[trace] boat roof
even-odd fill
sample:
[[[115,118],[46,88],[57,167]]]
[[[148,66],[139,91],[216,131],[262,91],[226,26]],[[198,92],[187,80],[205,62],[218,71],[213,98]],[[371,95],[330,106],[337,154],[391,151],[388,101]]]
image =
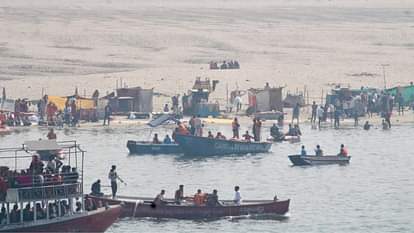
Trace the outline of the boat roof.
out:
[[[28,141],[24,142],[25,148],[26,149],[30,151],[42,151],[61,150],[62,148],[63,147],[59,145],[56,141],[57,140],[38,140],[36,141]]]

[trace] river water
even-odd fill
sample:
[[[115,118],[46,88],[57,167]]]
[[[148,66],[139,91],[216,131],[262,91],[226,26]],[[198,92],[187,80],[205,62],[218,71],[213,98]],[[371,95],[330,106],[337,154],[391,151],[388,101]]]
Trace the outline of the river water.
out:
[[[406,232],[414,232],[414,187],[414,158],[412,149],[414,126],[396,126],[387,132],[377,128],[366,132],[359,128],[336,130],[330,129],[312,130],[310,126],[302,126],[303,135],[302,142],[298,144],[282,143],[274,144],[270,153],[240,156],[211,157],[203,158],[178,155],[129,155],[125,144],[128,139],[148,139],[151,131],[138,127],[127,126],[110,128],[97,127],[60,130],[57,134],[60,140],[75,139],[88,151],[85,166],[85,189],[89,191],[90,183],[99,178],[107,185],[107,173],[112,164],[117,164],[119,175],[127,182],[127,186],[120,186],[119,195],[154,196],[162,189],[167,190],[167,196],[172,196],[179,184],[185,184],[185,194],[191,195],[200,187],[205,193],[218,188],[220,198],[227,199],[232,198],[234,185],[240,185],[243,199],[272,199],[276,193],[280,199],[291,198],[290,211],[287,218],[266,218],[262,219],[242,218],[228,218],[211,221],[191,221],[140,219],[128,219],[117,221],[108,232],[238,232]],[[327,154],[337,153],[340,143],[345,143],[353,160],[346,166],[335,165],[311,167],[292,167],[287,155],[298,152],[302,143],[307,146],[309,152],[318,142]],[[21,130],[5,137],[0,137],[0,147],[18,146],[26,140],[32,140],[45,136],[47,129],[33,129]],[[230,126],[211,125],[206,128],[215,132],[219,130],[230,136]],[[171,129],[156,129],[161,137]],[[264,134],[269,131],[266,127]]]

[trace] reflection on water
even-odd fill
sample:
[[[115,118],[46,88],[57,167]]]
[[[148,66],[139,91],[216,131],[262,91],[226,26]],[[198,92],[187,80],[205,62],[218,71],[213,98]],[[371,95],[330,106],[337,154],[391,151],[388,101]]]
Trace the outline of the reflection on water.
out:
[[[220,199],[232,199],[234,185],[240,185],[243,199],[272,199],[275,194],[281,199],[291,198],[289,219],[261,218],[259,222],[256,217],[228,218],[211,221],[192,221],[127,219],[119,221],[108,231],[113,232],[209,232],[213,231],[226,232],[360,232],[387,232],[391,231],[408,232],[413,231],[414,201],[412,195],[414,191],[414,158],[412,150],[412,134],[414,130],[413,126],[398,126],[388,131],[377,129],[366,131],[359,129],[334,130],[330,129],[313,130],[308,126],[303,126],[302,142],[298,144],[284,143],[273,144],[271,153],[221,157],[217,156],[203,158],[179,155],[129,155],[126,145],[127,139],[142,140],[150,139],[150,131],[131,127],[103,128],[81,128],[56,131],[60,140],[75,139],[88,151],[86,163],[85,185],[86,191],[94,180],[100,178],[106,186],[108,170],[113,163],[118,166],[119,174],[129,185],[120,187],[120,195],[155,196],[161,188],[167,191],[166,195],[171,197],[179,184],[185,184],[185,193],[191,196],[199,187],[206,193],[218,188]],[[351,163],[347,166],[292,167],[286,155],[298,153],[301,144],[306,145],[309,154],[316,144],[320,144],[327,154],[337,154],[341,142],[346,145],[352,158]],[[47,129],[33,129],[21,129],[11,135],[0,138],[0,147],[20,146],[25,140],[31,140],[46,136]],[[219,130],[231,136],[230,127],[214,125],[213,130]],[[157,128],[153,133],[159,133],[161,137],[170,130]]]

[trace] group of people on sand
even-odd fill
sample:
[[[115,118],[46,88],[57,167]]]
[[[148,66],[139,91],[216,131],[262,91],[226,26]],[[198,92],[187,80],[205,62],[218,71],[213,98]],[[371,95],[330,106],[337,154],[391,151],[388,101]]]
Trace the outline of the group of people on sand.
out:
[[[348,151],[345,147],[344,144],[341,144],[339,153],[336,155],[341,156],[348,156]],[[323,156],[324,154],[324,153],[320,145],[317,145],[315,149],[314,148],[315,154],[315,156]],[[302,145],[300,155],[303,156],[310,156],[307,153],[307,152],[304,145]]]
[[[198,189],[196,193],[192,196],[184,196],[184,185],[179,185],[179,189],[175,191],[174,200],[170,201],[166,200],[165,196],[165,192],[164,188],[159,194],[157,194],[152,203],[152,207],[160,206],[168,204],[183,205],[185,204],[190,205],[201,206],[214,207],[223,205],[219,200],[218,192],[216,188],[210,193],[203,193],[201,189]],[[240,205],[242,201],[242,197],[240,191],[240,187],[235,185],[234,190],[234,197],[232,201],[234,205]]]
[[[240,66],[238,61],[236,60],[232,60],[228,61],[223,61],[222,64],[219,65],[218,62],[214,61],[212,61],[209,63],[210,67],[210,69],[240,69]]]

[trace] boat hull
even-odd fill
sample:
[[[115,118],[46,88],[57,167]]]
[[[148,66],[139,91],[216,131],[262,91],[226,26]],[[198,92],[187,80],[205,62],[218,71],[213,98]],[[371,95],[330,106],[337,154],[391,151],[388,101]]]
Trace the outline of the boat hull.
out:
[[[293,165],[298,166],[316,165],[320,165],[339,164],[344,165],[349,163],[351,158],[350,156],[307,156],[295,155],[291,155],[289,156],[288,156]]]
[[[140,142],[129,140],[127,143],[127,147],[129,150],[130,154],[179,154],[183,152],[181,148],[178,144],[155,144],[147,142]]]
[[[260,153],[268,152],[270,149],[272,144],[268,142],[250,142],[231,140],[214,139],[205,137],[200,137],[189,135],[176,135],[176,141],[181,147],[183,151],[186,155],[192,155],[211,156],[218,155],[237,154]]]
[[[123,200],[121,199],[117,200],[101,197],[91,197],[108,204],[118,204],[122,203],[122,212],[121,217],[146,217],[161,218],[184,219],[206,219],[219,218],[229,216],[261,215],[267,214],[280,215],[286,214],[289,210],[290,200],[276,201],[251,201],[247,204],[238,205],[228,205],[213,207],[186,205],[179,205],[171,204],[153,207],[150,201],[144,201],[137,199]]]
[[[64,217],[57,219],[53,219],[48,221],[44,220],[38,220],[35,224],[34,222],[15,225],[5,226],[8,228],[1,229],[0,227],[0,232],[105,232],[119,217],[121,213],[122,208],[118,205],[116,206],[112,206],[108,209],[102,208],[98,210],[89,212],[85,215]]]

